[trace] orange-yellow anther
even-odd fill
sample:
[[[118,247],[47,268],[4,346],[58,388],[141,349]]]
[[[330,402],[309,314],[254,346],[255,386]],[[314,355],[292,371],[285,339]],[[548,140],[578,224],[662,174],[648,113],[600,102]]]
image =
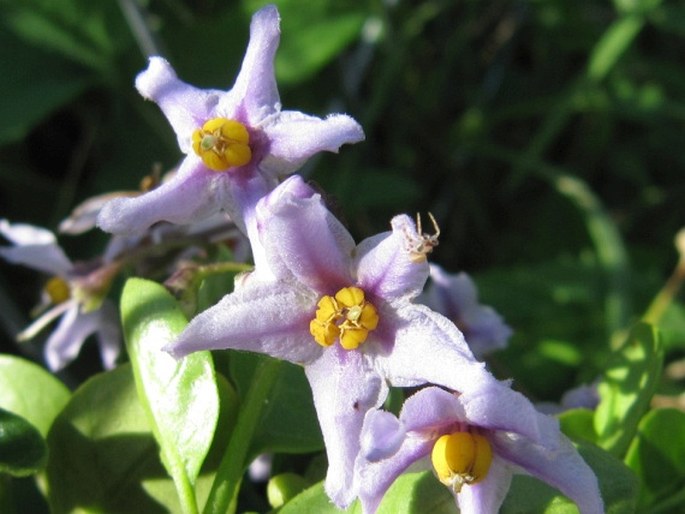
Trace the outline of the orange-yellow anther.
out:
[[[316,342],[323,346],[331,346],[338,338],[342,347],[347,350],[355,349],[367,339],[368,333],[376,328],[379,320],[377,311],[373,305],[366,301],[363,290],[357,287],[347,287],[338,291],[334,297],[324,295],[318,303],[315,317],[310,323],[310,331]]]
[[[70,288],[67,282],[62,278],[55,276],[48,280],[44,287],[44,291],[48,296],[52,304],[56,305],[67,301],[71,296]]]
[[[480,482],[487,476],[492,460],[492,448],[486,437],[480,434],[467,432],[457,432],[441,436],[434,445],[431,456],[433,466],[439,479],[443,484],[452,488],[454,492],[459,493],[463,485],[470,485]]]
[[[206,166],[215,171],[224,171],[232,167],[242,166],[250,162],[252,153],[249,143],[249,134],[245,126],[237,121],[224,118],[209,119],[200,129],[195,130],[192,136],[192,147],[196,154],[200,156]]]

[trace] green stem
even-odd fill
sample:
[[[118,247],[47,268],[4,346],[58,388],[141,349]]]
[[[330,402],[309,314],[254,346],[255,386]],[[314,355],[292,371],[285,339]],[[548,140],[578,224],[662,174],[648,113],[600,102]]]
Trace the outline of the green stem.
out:
[[[278,377],[281,361],[265,357],[259,364],[256,369],[250,386],[241,405],[236,424],[214,480],[203,514],[233,514],[235,510],[235,501],[246,465],[246,459],[251,440],[273,385]]]
[[[681,248],[678,248],[681,253],[678,263],[673,272],[662,288],[657,294],[643,316],[644,321],[653,324],[658,324],[669,306],[673,301],[685,281],[685,254]],[[678,237],[685,238],[685,232],[681,231]]]

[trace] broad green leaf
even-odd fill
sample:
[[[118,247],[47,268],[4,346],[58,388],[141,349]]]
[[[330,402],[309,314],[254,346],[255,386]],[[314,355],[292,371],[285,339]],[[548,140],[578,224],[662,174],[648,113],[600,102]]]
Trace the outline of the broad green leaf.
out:
[[[146,411],[155,436],[160,446],[162,459],[169,472],[176,482],[180,494],[192,494],[192,487],[212,442],[219,414],[219,399],[212,360],[209,352],[196,352],[178,361],[161,349],[173,340],[188,323],[175,300],[164,287],[154,282],[134,278],[127,282],[122,293],[121,308],[125,338],[135,377],[139,398]]]
[[[317,451],[323,448],[323,442],[313,403],[311,391],[302,368],[283,361],[279,371],[279,375],[272,389],[269,403],[264,407],[262,418],[254,435],[249,455],[253,457],[264,452],[303,453]],[[259,359],[267,358],[246,352],[232,352],[230,356],[231,375],[237,383],[241,394],[244,394]]]
[[[377,512],[379,514],[417,514],[425,512],[436,514],[455,514],[457,510],[453,496],[449,492],[435,477],[432,472],[425,472],[405,473],[396,480],[385,495]]]
[[[639,512],[647,512],[660,502],[667,503],[679,492],[680,504],[671,504],[672,509],[680,506],[681,511],[685,506],[685,497],[682,493],[685,487],[685,413],[672,409],[657,409],[646,414],[639,424],[637,435],[633,440],[626,455],[625,462],[640,478]]]
[[[361,508],[358,502],[355,503],[345,511],[338,509],[330,500],[324,490],[323,482],[319,482],[300,493],[278,510],[278,514],[361,514]]]
[[[44,467],[47,454],[47,449],[44,439],[36,428],[23,418],[0,408],[0,471],[15,476],[25,476],[36,473]]]
[[[180,512],[177,496],[173,492],[173,486],[160,462],[158,448],[150,429],[146,413],[138,399],[130,365],[126,364],[110,372],[99,374],[84,383],[73,395],[67,406],[57,418],[48,437],[49,458],[47,468],[47,476],[50,508],[53,514],[79,513],[140,514],[161,514],[169,511]],[[165,480],[169,485],[164,501],[156,501],[146,492],[146,483],[156,484]]]
[[[0,355],[0,407],[19,415],[35,426],[43,437],[47,437],[48,432],[55,418],[69,400],[70,392],[56,377],[41,367],[29,361],[15,356],[5,355]]]
[[[47,473],[50,506],[53,514],[94,512],[112,514],[180,514],[184,512],[176,493],[175,485],[160,461],[159,449],[152,432],[147,415],[139,400],[131,366],[126,364],[110,372],[97,375],[82,385],[56,420],[48,438],[49,455]],[[236,394],[224,378],[220,376],[218,381],[222,409],[216,439],[195,487],[200,504],[205,501],[212,484],[216,467],[221,458],[234,423],[237,406]]]
[[[636,431],[641,417],[646,412],[661,374],[663,355],[662,345],[657,332],[652,326],[644,323],[637,323],[630,332],[626,342],[609,363],[604,376],[598,387],[601,400],[595,412],[595,426],[598,436],[598,444],[616,455],[623,455]]]
[[[590,443],[594,443],[597,438],[594,426],[594,411],[583,408],[577,408],[562,412],[558,416],[562,432],[567,436],[575,441],[580,442],[582,441]]]
[[[638,486],[636,477],[622,462],[607,452],[592,445],[583,445],[578,448],[582,456],[595,473],[598,479],[606,514],[634,514],[636,505]],[[530,476],[515,475],[509,492],[501,509],[501,514],[578,514],[578,509],[573,502],[560,494],[557,490]]]

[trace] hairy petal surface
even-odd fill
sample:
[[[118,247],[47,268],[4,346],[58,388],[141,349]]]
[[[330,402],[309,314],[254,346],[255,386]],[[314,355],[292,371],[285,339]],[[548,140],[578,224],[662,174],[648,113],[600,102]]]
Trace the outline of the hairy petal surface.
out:
[[[485,369],[485,365],[474,358],[457,328],[447,319],[424,306],[406,303],[395,312],[396,319],[387,321],[396,327],[394,343],[391,350],[378,353],[375,357],[377,367],[383,376],[387,377],[391,384],[400,387],[407,387],[430,383],[443,386],[456,391],[467,391],[495,381],[494,377]]]
[[[494,453],[493,458],[488,474],[482,482],[468,486],[464,486],[458,495],[454,494],[459,506],[460,512],[464,514],[497,514],[510,488],[513,472],[503,459]]]
[[[221,97],[225,93],[219,90],[199,89],[180,80],[169,63],[164,58],[154,56],[150,58],[148,68],[137,76],[135,84],[137,89],[144,98],[151,100],[158,104],[176,133],[180,149],[184,153],[189,153],[191,149],[191,136],[194,130],[210,119]]]
[[[269,5],[257,12],[252,19],[250,29],[250,38],[240,71],[233,87],[229,94],[223,96],[218,110],[223,113],[234,113],[238,107],[236,103],[241,101],[248,116],[248,121],[251,125],[255,125],[268,116],[280,110],[279,95],[275,78],[274,67],[274,60],[280,39],[280,18],[276,6]]]
[[[309,332],[309,322],[313,315],[317,299],[307,290],[282,283],[264,283],[248,280],[243,287],[224,297],[219,303],[196,316],[173,343],[163,348],[177,358],[198,350],[234,349],[262,353],[298,364],[309,364],[320,356],[323,349],[313,339]]]
[[[303,180],[299,177],[293,176],[284,182],[278,189],[276,194],[261,202],[257,207],[259,220],[265,220],[260,225],[260,239],[265,248],[267,260],[274,265],[274,269],[285,270],[299,282],[320,293],[333,294],[339,289],[352,284],[351,266],[352,256],[355,246],[353,238],[340,222],[326,208],[320,195],[314,194],[309,197],[298,196],[302,189],[298,184]]]
[[[260,169],[266,174],[276,177],[292,173],[304,164],[312,156],[322,151],[337,153],[342,145],[360,142],[365,138],[364,133],[360,125],[352,117],[342,114],[336,114],[330,115],[324,119],[294,111],[284,111],[271,120],[267,120],[262,128],[267,135],[270,142],[269,155],[260,165]]]
[[[392,232],[383,233],[366,239],[360,243],[357,253],[356,262],[359,282],[365,290],[373,291],[377,296],[381,296],[391,303],[398,299],[409,301],[418,295],[423,288],[429,273],[429,267],[427,261],[412,261],[409,254],[406,250],[406,239],[408,231],[415,231],[414,221],[405,215],[394,216],[391,222],[393,228]]]
[[[348,352],[335,345],[324,350],[321,358],[304,368],[312,389],[314,402],[325,443],[329,466],[325,483],[326,492],[337,506],[345,508],[353,501],[356,495],[354,487],[354,463],[360,448],[360,436],[365,415],[371,409],[380,407],[387,395],[387,387],[381,377],[374,372],[360,352]]]
[[[582,514],[601,514],[605,511],[596,476],[571,443],[560,431],[549,431],[542,436],[545,444],[537,444],[529,439],[506,433],[496,433],[493,439],[493,449],[500,456],[518,466],[537,478],[553,486],[574,501]]]

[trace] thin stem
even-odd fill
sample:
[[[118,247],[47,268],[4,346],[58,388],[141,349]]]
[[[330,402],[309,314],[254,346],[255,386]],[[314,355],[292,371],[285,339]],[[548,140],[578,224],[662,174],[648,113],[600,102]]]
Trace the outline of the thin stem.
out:
[[[676,245],[680,254],[679,260],[673,272],[662,288],[657,294],[643,316],[644,321],[654,324],[658,324],[669,306],[673,301],[677,295],[685,280],[685,228],[676,237]]]
[[[281,362],[270,358],[265,358],[259,364],[256,369],[250,386],[241,405],[236,424],[214,480],[203,514],[234,514],[236,505],[235,501],[246,465],[245,461],[251,440],[270,392],[279,374]]]

